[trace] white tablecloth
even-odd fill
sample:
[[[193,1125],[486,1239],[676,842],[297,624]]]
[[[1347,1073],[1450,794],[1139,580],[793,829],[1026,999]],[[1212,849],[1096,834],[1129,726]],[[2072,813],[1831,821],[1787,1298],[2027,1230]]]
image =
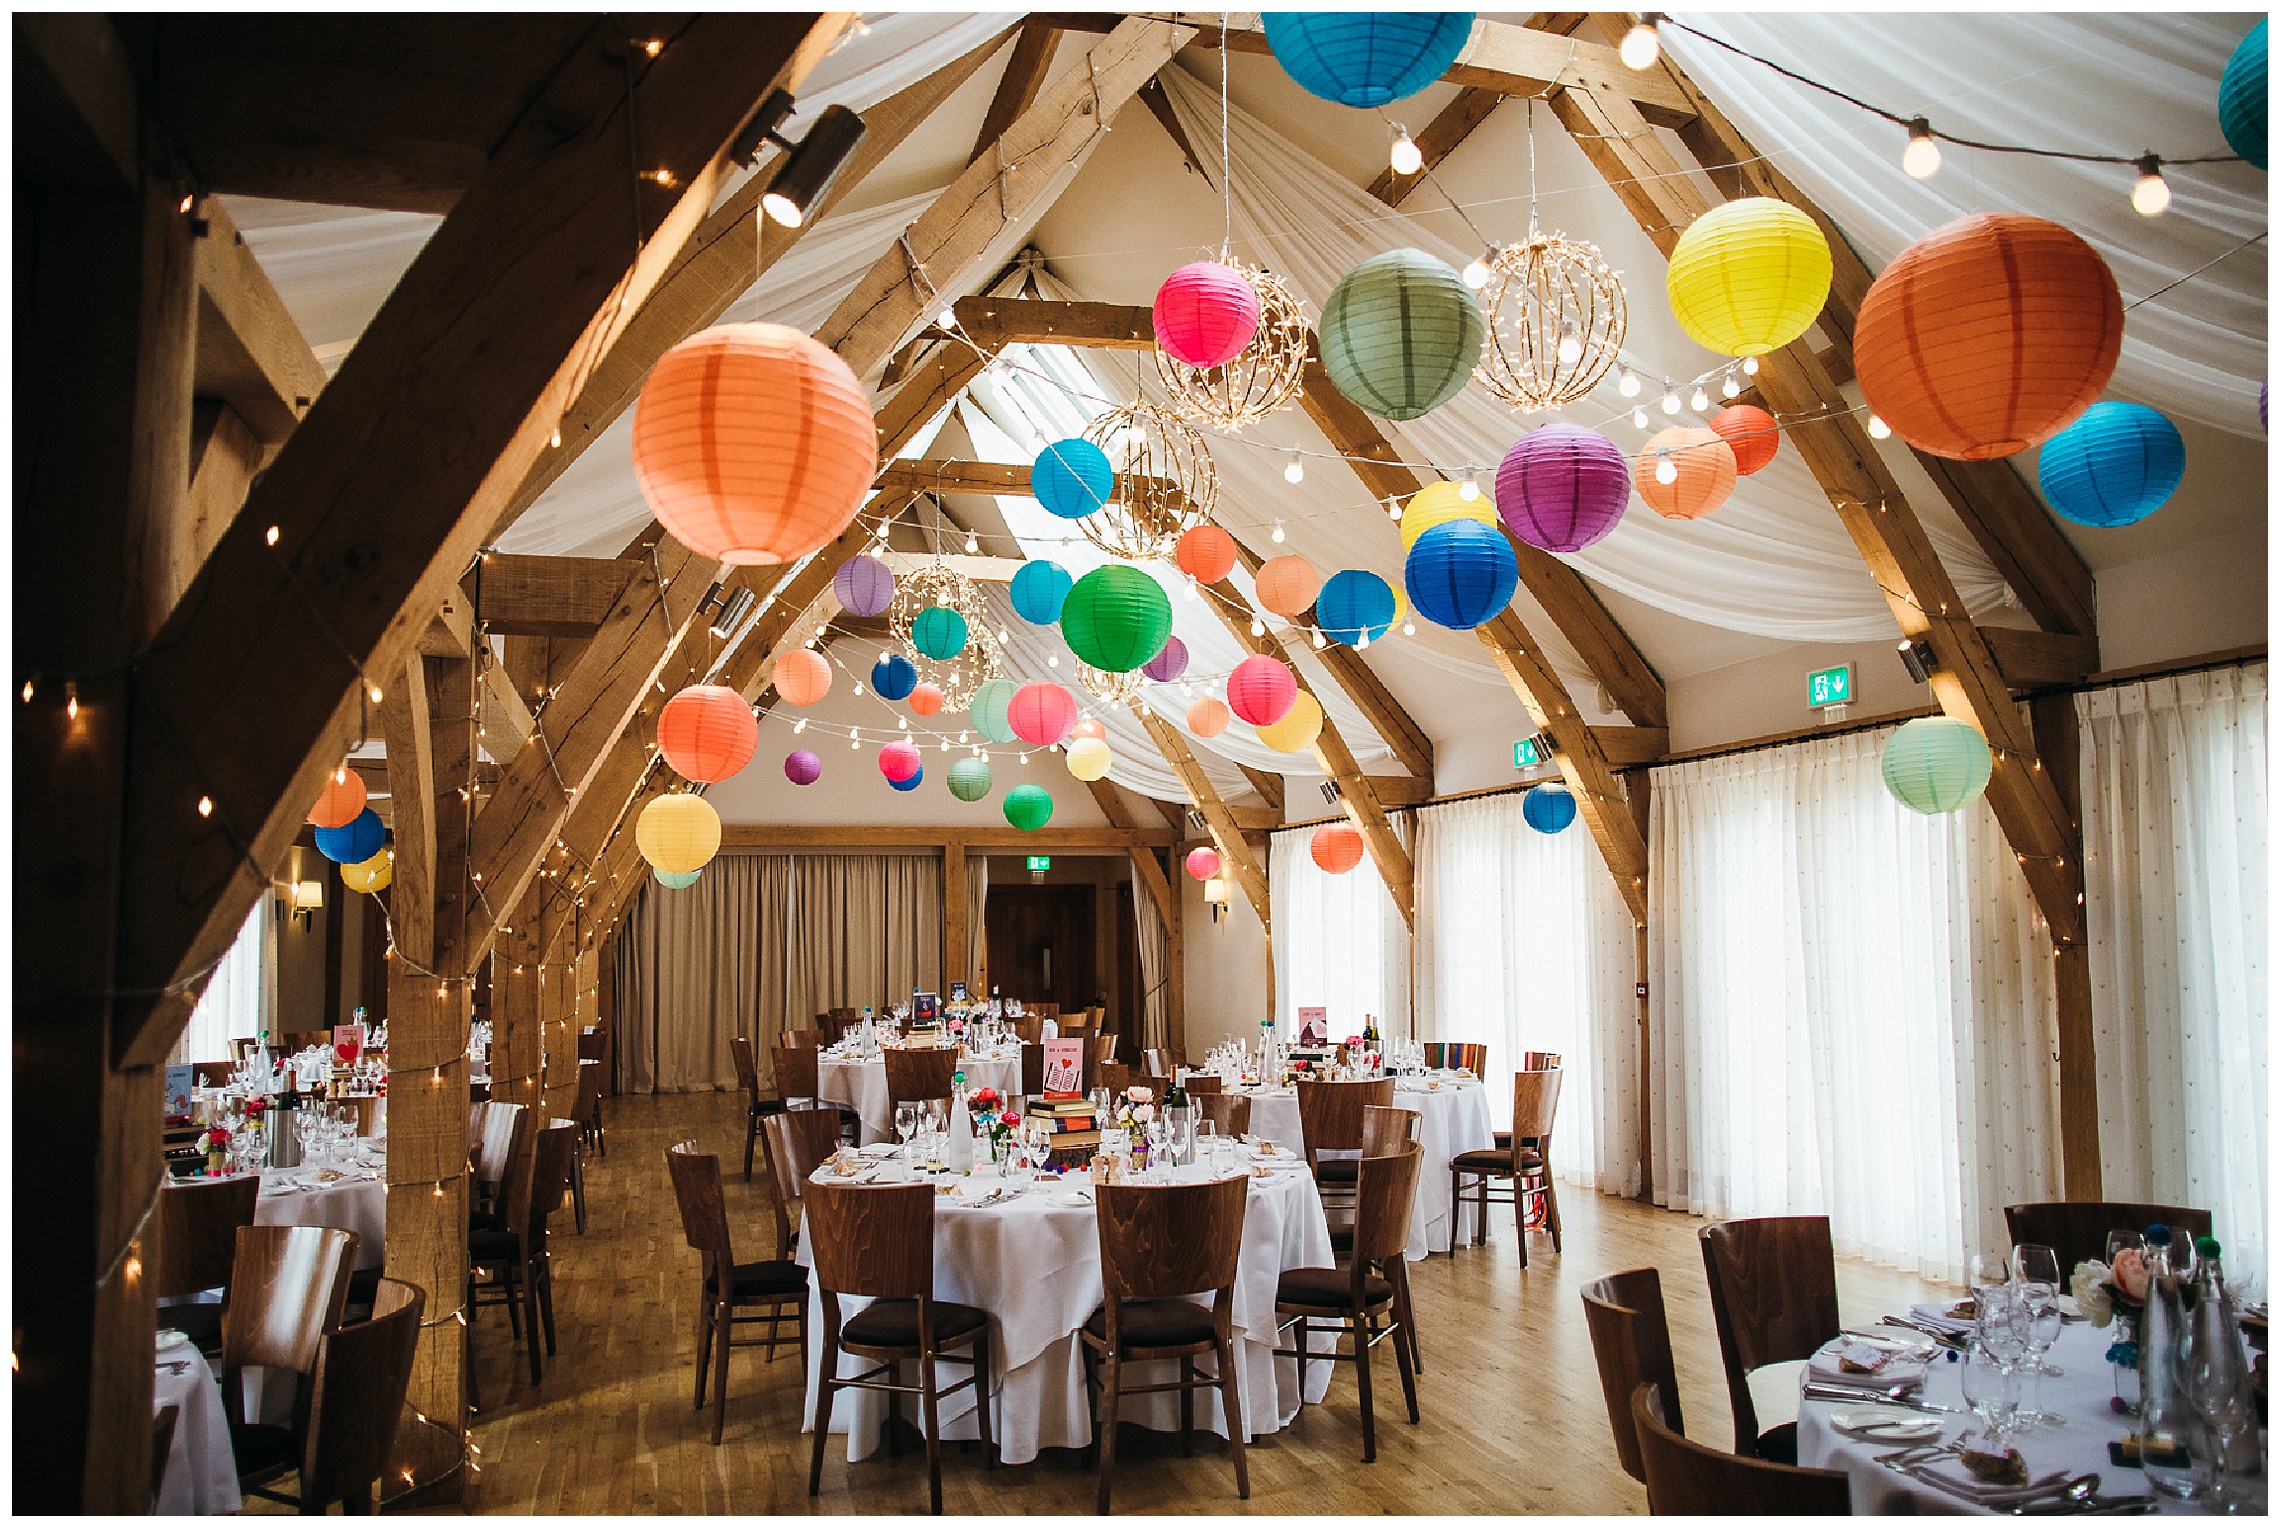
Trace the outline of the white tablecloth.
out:
[[[853,1107],[862,1119],[862,1141],[867,1144],[894,1140],[893,1109],[888,1090],[884,1060],[857,1061],[837,1060],[827,1054],[820,1056],[818,1086],[823,1100]],[[970,1057],[960,1063],[970,1093],[986,1086],[1005,1094],[1018,1095],[1021,1087],[1020,1053],[1016,1052],[1010,1058],[994,1059]]]
[[[347,1161],[330,1169],[344,1175],[329,1185],[316,1182],[316,1166],[265,1170],[255,1213],[255,1224],[328,1226],[355,1232],[359,1238],[356,1266],[360,1269],[379,1269],[384,1261],[386,1213],[385,1157],[377,1142],[367,1142]],[[381,1166],[360,1165],[368,1160]]]
[[[1421,1113],[1422,1163],[1406,1257],[1420,1261],[1432,1252],[1447,1252],[1451,1248],[1452,1220],[1449,1162],[1465,1151],[1493,1148],[1494,1138],[1486,1088],[1476,1081],[1443,1081],[1437,1089],[1397,1085],[1392,1106]],[[1295,1093],[1287,1088],[1252,1093],[1252,1134],[1302,1151],[1302,1132]]]
[[[208,1363],[192,1343],[183,1341],[159,1351],[154,1391],[154,1414],[171,1404],[179,1411],[158,1495],[157,1512],[163,1515],[208,1515],[237,1513],[242,1506],[235,1465],[218,1385]]]
[[[1057,1186],[1028,1192],[1013,1202],[966,1210],[938,1202],[935,1220],[935,1296],[990,1311],[994,1402],[992,1429],[1004,1463],[1027,1464],[1045,1447],[1083,1447],[1092,1436],[1079,1329],[1103,1300],[1095,1208],[1063,1203]],[[1251,1436],[1277,1431],[1296,1415],[1299,1403],[1296,1360],[1275,1358],[1275,1294],[1284,1269],[1333,1265],[1325,1215],[1310,1175],[1301,1168],[1251,1180],[1232,1315],[1245,1429]],[[849,1432],[849,1461],[865,1459],[876,1449],[888,1398],[874,1391],[842,1391],[834,1399],[832,1430]],[[1119,1417],[1160,1431],[1178,1429],[1177,1394],[1126,1395]],[[970,1390],[944,1401],[940,1415],[944,1438],[978,1438]],[[820,1296],[810,1294],[811,1355],[803,1431],[811,1431],[822,1322]],[[1143,1385],[1178,1379],[1177,1363],[1168,1361],[1128,1366],[1128,1384]],[[1198,1423],[1226,1434],[1216,1392],[1197,1392]],[[1306,1399],[1318,1403],[1327,1389],[1333,1363],[1309,1364]],[[842,1354],[841,1373],[857,1375],[869,1364]],[[964,1377],[964,1367],[951,1363],[938,1370],[946,1384]],[[843,1319],[869,1302],[843,1297]],[[903,1415],[918,1418],[916,1397],[903,1398]],[[1331,1334],[1316,1333],[1311,1348],[1329,1350]],[[916,1368],[905,1365],[904,1383],[915,1382]],[[813,1266],[805,1243],[799,1261]]]

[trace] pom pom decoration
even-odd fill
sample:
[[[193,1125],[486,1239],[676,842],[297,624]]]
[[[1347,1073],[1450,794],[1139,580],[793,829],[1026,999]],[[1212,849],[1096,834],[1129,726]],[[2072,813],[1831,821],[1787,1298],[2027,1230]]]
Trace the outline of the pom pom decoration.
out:
[[[1572,824],[1577,814],[1577,804],[1572,792],[1564,786],[1547,783],[1538,785],[1524,794],[1522,800],[1522,818],[1533,830],[1547,835],[1561,832]]]
[[[1302,752],[1311,747],[1323,726],[1324,714],[1318,701],[1309,693],[1299,692],[1289,711],[1278,722],[1255,728],[1259,741],[1269,748],[1286,753]]]
[[[2037,464],[2042,493],[2056,513],[2074,523],[2091,527],[2115,527],[2136,523],[2164,505],[2178,486],[2185,470],[2185,449],[2177,428],[2158,411],[2132,402],[2100,401],[2042,446]]]
[[[1546,551],[1573,552],[1591,546],[1612,532],[1630,502],[1630,468],[1619,447],[1600,432],[1554,420],[1521,437],[1507,452],[1495,476],[1495,513],[1517,538]]]
[[[1158,346],[1173,359],[1197,368],[1218,367],[1240,355],[1256,335],[1262,313],[1259,292],[1233,266],[1204,260],[1176,269],[1160,286],[1153,303],[1153,329]]]
[[[908,778],[922,768],[922,760],[917,745],[906,740],[897,739],[882,746],[877,756],[877,763],[883,776],[891,782],[898,782]]]
[[[1518,562],[1503,531],[1469,521],[1451,521],[1424,533],[1410,553],[1403,572],[1408,595],[1418,612],[1437,624],[1456,630],[1472,630],[1508,606],[1518,583]]]
[[[1018,738],[1036,747],[1051,747],[1066,737],[1077,718],[1078,704],[1067,690],[1056,684],[1037,683],[1019,687],[1008,704],[1008,720]]]
[[[1104,739],[1096,737],[1077,737],[1067,747],[1066,762],[1069,773],[1079,780],[1089,782],[1098,781],[1105,776],[1112,763],[1112,751]]]
[[[986,796],[992,787],[992,773],[989,765],[985,759],[968,756],[954,760],[948,775],[948,787],[952,795],[960,801],[975,802]]]
[[[975,727],[987,741],[1002,743],[1013,741],[1016,735],[1008,717],[1010,703],[1018,688],[1012,680],[1000,677],[988,681],[978,688],[968,708],[969,716]]]
[[[882,656],[873,666],[870,676],[871,685],[881,698],[891,701],[900,701],[910,695],[918,682],[916,667],[900,653],[889,653]]]
[[[1350,826],[1331,824],[1315,830],[1310,839],[1309,851],[1314,864],[1330,875],[1343,875],[1354,869],[1361,861],[1365,847],[1360,833]]]
[[[1409,420],[1427,413],[1460,391],[1478,364],[1487,327],[1480,307],[1455,270],[1429,254],[1405,247],[1370,258],[1342,279],[1324,307],[1317,333],[1322,362],[1335,387],[1357,406],[1386,419]]]
[[[726,780],[740,771],[751,758],[758,742],[758,722],[738,691],[716,685],[687,686],[665,702],[658,715],[656,732],[659,752],[669,766],[690,780],[711,783]]]
[[[891,787],[899,792],[908,793],[916,790],[924,783],[923,767],[921,766],[902,779],[889,781]]]
[[[1777,421],[1766,410],[1747,404],[1727,407],[1711,418],[1709,428],[1726,441],[1734,456],[1738,476],[1753,475],[1775,460],[1780,444]]]
[[[388,888],[392,881],[393,858],[390,852],[385,849],[366,860],[355,864],[345,864],[339,869],[343,883],[351,890],[366,894],[375,894]]]
[[[1497,512],[1494,502],[1486,494],[1470,500],[1463,499],[1460,485],[1452,481],[1442,480],[1428,484],[1413,494],[1404,506],[1399,528],[1405,554],[1425,531],[1452,520],[1471,520],[1486,524],[1494,524]]]
[[[1262,653],[1240,660],[1227,678],[1227,707],[1237,717],[1255,727],[1270,725],[1281,720],[1291,709],[1298,692],[1295,675],[1284,663]]]
[[[1888,791],[1905,806],[1926,816],[1954,813],[1981,795],[1991,777],[1993,760],[1983,736],[1967,722],[1945,716],[1920,718],[1903,724],[1885,741],[1880,768]]]
[[[1174,682],[1185,672],[1189,662],[1188,650],[1182,640],[1175,636],[1168,638],[1162,650],[1141,667],[1147,678],[1159,682]]]
[[[360,864],[381,852],[385,843],[386,827],[375,811],[368,806],[347,823],[337,827],[316,829],[314,834],[318,850],[328,858],[342,865]]]
[[[1046,825],[1052,815],[1053,799],[1045,789],[1033,783],[1024,782],[1010,789],[1003,802],[1003,814],[1010,825],[1022,831],[1034,831]]]
[[[912,642],[921,655],[938,662],[952,660],[965,650],[969,639],[969,628],[965,615],[944,605],[930,605],[919,612],[911,623]]]
[[[2268,169],[2268,19],[2260,19],[2231,55],[2220,80],[2217,99],[2219,125],[2225,139],[2234,152],[2259,169]]]
[[[1723,203],[1696,219],[1679,238],[1669,257],[1667,290],[1674,317],[1689,336],[1712,351],[1731,356],[1759,356],[1787,345],[1813,324],[1827,299],[1833,264],[1824,235],[1808,214],[1772,198],[1750,197]]]
[[[843,608],[849,614],[864,617],[880,615],[890,606],[895,592],[895,577],[886,563],[870,555],[857,555],[844,562],[833,576],[833,590]]]
[[[1060,620],[1065,600],[1072,587],[1072,577],[1060,564],[1047,560],[1030,560],[1017,570],[1010,584],[1010,595],[1017,614],[1032,625],[1052,625]]]
[[[703,329],[661,356],[642,387],[632,428],[631,453],[638,486],[653,513],[669,533],[702,557],[739,565],[783,563],[818,550],[842,532],[862,505],[877,471],[877,430],[868,393],[844,360],[806,334],[781,325],[751,322]]]
[[[1320,575],[1305,558],[1294,555],[1285,555],[1270,559],[1261,565],[1254,577],[1254,593],[1257,604],[1263,609],[1285,617],[1296,618],[1312,604],[1321,586]]]
[[[829,662],[819,653],[807,648],[793,648],[777,659],[772,674],[772,682],[780,698],[790,705],[804,707],[817,703],[828,694],[832,683],[832,671]]]
[[[1237,561],[1236,543],[1228,532],[1216,525],[1207,524],[1195,527],[1184,533],[1175,544],[1175,561],[1180,570],[1204,584],[1215,583],[1227,576]]]
[[[943,691],[931,682],[922,682],[914,687],[908,699],[909,707],[913,713],[922,717],[930,717],[938,714],[945,708],[946,698]]]
[[[2053,435],[2095,401],[2112,375],[2119,354],[2124,314],[2114,278],[2100,255],[2080,237],[2054,223],[2022,215],[1981,213],[1950,222],[1903,250],[1873,283],[1859,310],[1854,343],[1857,376],[1869,407],[1905,442],[1931,454],[1954,459],[1981,460],[2013,455]]]
[[[1061,631],[1070,649],[1082,662],[1109,673],[1127,673],[1160,653],[1171,631],[1173,618],[1169,599],[1154,578],[1134,564],[1108,563],[1087,573],[1073,585],[1062,608]]]
[[[674,890],[685,889],[695,884],[701,877],[702,869],[683,872],[670,872],[653,868],[653,878],[663,887]]]
[[[1262,16],[1266,37],[1276,59],[1296,83],[1315,96],[1346,106],[1375,107],[1412,96],[1436,81],[1455,59],[1470,36],[1474,13],[1394,12],[1269,12]]]
[[[783,771],[787,779],[796,786],[805,786],[815,783],[822,773],[819,755],[809,750],[801,749],[788,754],[783,762]]]
[[[1714,430],[1672,426],[1649,437],[1632,469],[1633,480],[1640,497],[1657,513],[1669,519],[1697,519],[1712,513],[1732,495],[1738,476],[1733,450]],[[1670,483],[1661,482],[1660,474],[1666,461],[1676,475]]]
[[[1215,698],[1205,697],[1195,701],[1188,710],[1186,720],[1189,731],[1199,738],[1208,739],[1220,735],[1230,723],[1230,712],[1228,706]]]
[[[640,853],[657,870],[680,873],[699,870],[716,855],[721,841],[721,825],[716,811],[704,798],[689,794],[669,794],[650,801],[636,821],[636,844]]]
[[[1114,470],[1107,456],[1097,445],[1085,439],[1073,437],[1051,442],[1040,453],[1031,467],[1031,492],[1040,505],[1059,518],[1075,520],[1098,511],[1114,494]]]
[[[1391,586],[1377,574],[1363,570],[1346,569],[1333,574],[1322,586],[1314,604],[1320,629],[1329,640],[1352,646],[1382,638],[1395,618],[1395,602]]]
[[[1195,881],[1206,881],[1219,874],[1222,862],[1217,850],[1207,847],[1198,847],[1187,854],[1184,863],[1186,871]]]
[[[344,763],[327,775],[319,798],[308,814],[307,821],[318,828],[337,828],[352,822],[367,807],[368,790],[359,773]]]

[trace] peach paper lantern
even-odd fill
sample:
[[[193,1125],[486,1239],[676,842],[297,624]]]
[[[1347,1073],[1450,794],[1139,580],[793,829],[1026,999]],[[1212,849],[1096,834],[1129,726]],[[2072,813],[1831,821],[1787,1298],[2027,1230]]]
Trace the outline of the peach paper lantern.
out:
[[[1361,861],[1365,847],[1360,833],[1352,827],[1332,824],[1317,829],[1311,837],[1309,846],[1312,859],[1324,871],[1333,875],[1342,875],[1354,869]]]
[[[343,763],[327,776],[318,800],[308,814],[307,821],[314,826],[331,829],[342,827],[355,820],[363,811],[367,803],[367,788],[358,772]]]
[[[1254,579],[1255,593],[1259,607],[1276,614],[1295,619],[1312,604],[1321,586],[1321,576],[1305,558],[1294,555],[1272,558],[1261,565]]]
[[[924,717],[928,717],[941,713],[946,703],[945,693],[931,682],[921,682],[914,687],[907,699],[907,703],[914,714]]]
[[[1633,467],[1633,481],[1639,495],[1656,513],[1671,519],[1696,519],[1708,515],[1726,501],[1736,485],[1737,467],[1733,449],[1714,430],[1672,426],[1649,437]],[[1664,471],[1674,474],[1669,482],[1661,481]]]
[[[751,758],[758,742],[758,722],[737,691],[723,686],[702,685],[686,687],[665,703],[658,716],[657,737],[659,750],[668,765],[692,781],[715,783],[737,774]]]
[[[1071,739],[1090,738],[1106,741],[1107,733],[1105,727],[1098,719],[1086,718],[1076,723],[1071,730]]]
[[[1180,537],[1175,547],[1175,561],[1181,571],[1206,584],[1215,583],[1229,574],[1237,559],[1237,547],[1231,535],[1218,525],[1204,524],[1189,530]]]
[[[790,705],[802,707],[814,704],[828,695],[832,680],[831,666],[822,655],[808,648],[795,648],[776,660],[772,679],[779,697]]]
[[[1230,710],[1224,703],[1214,698],[1206,697],[1197,700],[1189,707],[1186,720],[1189,730],[1199,738],[1208,739],[1220,735],[1230,723]]]
[[[1296,679],[1290,668],[1273,658],[1260,654],[1243,659],[1230,673],[1227,682],[1228,706],[1235,716],[1255,727],[1269,725],[1279,721],[1292,709],[1297,693]]]

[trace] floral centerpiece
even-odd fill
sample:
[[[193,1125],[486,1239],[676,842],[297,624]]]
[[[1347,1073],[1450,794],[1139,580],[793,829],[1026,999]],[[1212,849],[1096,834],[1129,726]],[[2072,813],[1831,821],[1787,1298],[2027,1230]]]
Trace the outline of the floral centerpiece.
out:
[[[2150,1284],[2150,1272],[2142,1248],[2126,1247],[2120,1250],[2111,1266],[2097,1259],[2086,1260],[2073,1269],[2069,1289],[2081,1310],[2097,1328],[2115,1327],[2114,1336],[2104,1356],[2114,1368],[2113,1410],[2134,1416],[2139,1392],[2140,1347],[2136,1331]]]
[[[993,1160],[1005,1160],[1024,1118],[1019,1112],[1010,1107],[1011,1101],[991,1087],[983,1086],[968,1096],[969,1107],[975,1128],[986,1142]]]
[[[207,1158],[208,1171],[211,1176],[224,1176],[226,1169],[226,1156],[232,1137],[227,1129],[217,1125],[209,1128],[199,1136],[196,1144],[197,1150]]]

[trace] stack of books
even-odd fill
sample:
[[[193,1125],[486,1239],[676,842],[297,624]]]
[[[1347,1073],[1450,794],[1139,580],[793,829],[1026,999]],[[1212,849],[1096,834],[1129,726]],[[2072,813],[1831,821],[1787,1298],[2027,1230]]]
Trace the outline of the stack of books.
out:
[[[1095,1107],[1089,1098],[1079,1094],[1047,1094],[1028,1098],[1025,1118],[1044,1124],[1053,1132],[1052,1148],[1057,1152],[1083,1147],[1097,1147],[1100,1137]]]

